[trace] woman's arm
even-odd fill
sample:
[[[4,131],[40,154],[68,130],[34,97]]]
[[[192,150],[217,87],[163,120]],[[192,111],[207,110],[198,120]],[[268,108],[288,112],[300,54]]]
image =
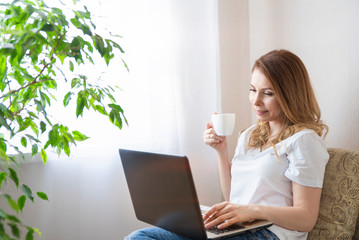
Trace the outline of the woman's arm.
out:
[[[223,151],[225,152],[217,152],[218,166],[219,170],[221,187],[223,196],[225,200],[225,201],[229,201],[231,185],[231,166],[228,154],[228,151]]]
[[[260,219],[272,221],[276,225],[288,229],[297,231],[308,232],[312,230],[316,222],[318,215],[321,192],[321,188],[315,188],[303,186],[293,182],[292,184],[293,192],[293,206],[285,207],[254,205],[243,206],[225,202],[214,205],[204,216],[205,223],[207,228],[217,225],[220,228],[224,228],[238,222],[244,222],[256,219]]]
[[[221,187],[224,198],[227,202],[229,200],[231,184],[231,163],[228,154],[228,150],[226,137],[218,136],[215,131],[211,122],[206,122],[206,129],[203,135],[204,143],[210,146],[215,149],[217,154],[218,164],[220,179]]]

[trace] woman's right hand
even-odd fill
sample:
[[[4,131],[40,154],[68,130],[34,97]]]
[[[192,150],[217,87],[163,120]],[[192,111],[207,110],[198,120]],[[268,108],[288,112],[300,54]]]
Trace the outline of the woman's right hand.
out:
[[[204,143],[215,149],[217,151],[222,151],[227,149],[227,144],[226,137],[224,136],[218,136],[214,130],[212,122],[206,122],[206,129],[203,134]]]

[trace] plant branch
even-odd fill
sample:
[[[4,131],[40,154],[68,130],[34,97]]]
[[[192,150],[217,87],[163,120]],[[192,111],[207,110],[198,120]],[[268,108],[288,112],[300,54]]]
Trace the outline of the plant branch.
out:
[[[20,91],[23,89],[40,82],[40,83],[45,81],[40,81],[38,82],[37,80],[42,74],[49,65],[50,65],[54,58],[54,54],[60,42],[63,38],[65,35],[65,33],[61,35],[52,51],[51,56],[48,63],[45,63],[43,68],[41,70],[33,80],[33,81],[27,84],[26,85],[19,88],[18,89],[9,91],[8,94],[1,96],[0,99],[4,98],[6,95],[10,94],[10,95]],[[47,80],[49,80],[48,78]]]

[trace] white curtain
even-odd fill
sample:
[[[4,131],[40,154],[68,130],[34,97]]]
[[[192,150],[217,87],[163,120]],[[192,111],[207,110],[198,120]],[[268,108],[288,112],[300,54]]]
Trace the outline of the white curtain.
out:
[[[175,154],[183,154],[189,157],[200,197],[204,199],[218,199],[218,192],[219,188],[216,182],[212,182],[215,190],[207,190],[207,181],[217,180],[216,162],[213,151],[203,143],[202,136],[205,126],[205,122],[209,120],[214,111],[220,112],[219,105],[219,57],[218,20],[217,1],[213,0],[192,1],[188,0],[157,0],[153,1],[141,0],[123,1],[99,1],[87,7],[106,23],[105,27],[114,32],[123,36],[120,42],[125,51],[125,59],[130,69],[129,73],[124,70],[121,62],[111,65],[106,76],[119,85],[123,90],[120,101],[130,124],[119,131],[104,120],[93,117],[93,121],[79,119],[76,126],[89,134],[91,139],[75,150],[79,157],[88,152],[92,157],[95,152],[102,156],[107,152],[116,152],[119,147]],[[200,178],[200,174],[214,177]]]
[[[85,1],[91,13],[96,15],[102,26],[123,37],[119,42],[126,52],[124,57],[130,69],[129,73],[124,70],[121,62],[111,64],[105,76],[122,88],[120,103],[126,114],[129,124],[119,131],[105,119],[94,114],[85,112],[83,118],[76,119],[65,112],[57,113],[58,120],[67,122],[71,126],[91,137],[73,149],[70,159],[49,160],[46,167],[39,167],[42,163],[36,163],[41,172],[25,171],[24,178],[33,188],[49,193],[50,203],[39,203],[25,213],[29,223],[33,223],[42,230],[44,239],[120,239],[131,231],[142,226],[135,218],[118,154],[118,148],[126,148],[166,153],[187,155],[189,157],[199,199],[202,204],[211,204],[222,200],[218,181],[217,164],[214,151],[203,143],[202,134],[205,128],[205,122],[209,120],[213,112],[219,112],[219,75],[218,15],[217,0],[120,0],[114,1]],[[94,69],[102,71],[101,66],[90,66]]]

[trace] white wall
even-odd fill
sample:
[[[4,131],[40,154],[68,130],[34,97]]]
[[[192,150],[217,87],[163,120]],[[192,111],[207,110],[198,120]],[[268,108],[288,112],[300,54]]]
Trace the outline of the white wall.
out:
[[[265,1],[251,0],[249,4],[250,46],[250,59],[251,65],[258,57],[271,50],[281,48],[291,50],[299,56],[307,66],[317,98],[322,111],[322,117],[324,121],[330,128],[326,141],[328,147],[336,147],[359,151],[359,129],[357,125],[359,121],[359,70],[358,66],[359,60],[359,1],[355,0],[289,0],[269,0]]]

